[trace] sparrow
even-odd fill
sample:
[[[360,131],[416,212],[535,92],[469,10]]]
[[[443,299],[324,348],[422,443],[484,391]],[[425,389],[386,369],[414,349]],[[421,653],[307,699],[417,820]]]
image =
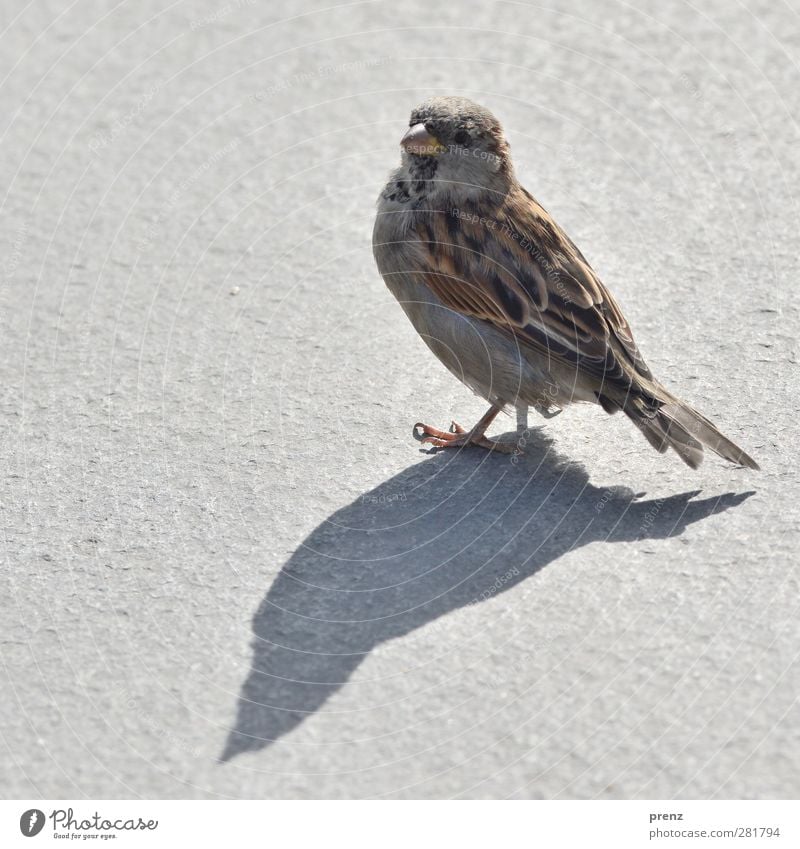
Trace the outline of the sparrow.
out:
[[[704,447],[740,466],[758,470],[756,462],[698,411],[668,391],[652,374],[636,344],[629,325],[617,303],[577,247],[537,200],[517,181],[502,126],[489,110],[463,97],[432,97],[412,111],[408,130],[401,140],[401,163],[379,195],[372,247],[379,272],[420,336],[449,371],[492,406],[469,431],[453,422],[448,432],[418,422],[412,430],[416,439],[440,449],[473,445],[507,452],[516,448],[486,438],[486,431],[500,411],[531,407],[549,418],[575,402],[597,403],[608,413],[624,412],[659,453],[671,448],[692,469],[701,465]]]

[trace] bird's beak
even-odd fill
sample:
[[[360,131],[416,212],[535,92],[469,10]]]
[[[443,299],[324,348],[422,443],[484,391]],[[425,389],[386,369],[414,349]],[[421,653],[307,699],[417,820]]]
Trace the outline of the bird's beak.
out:
[[[402,148],[409,153],[424,156],[435,155],[446,149],[436,137],[430,134],[421,122],[411,127],[405,134],[400,143]]]

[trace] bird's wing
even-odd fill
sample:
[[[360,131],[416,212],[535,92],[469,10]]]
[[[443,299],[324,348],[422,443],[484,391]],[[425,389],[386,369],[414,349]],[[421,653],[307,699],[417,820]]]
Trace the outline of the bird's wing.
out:
[[[422,273],[426,284],[448,308],[491,323],[537,352],[598,379],[600,388],[613,387],[625,393],[651,385],[652,376],[636,345],[629,326],[618,305],[578,249],[538,202],[522,188],[515,188],[492,213],[481,218],[477,207],[430,214],[417,233],[427,247],[429,262]]]

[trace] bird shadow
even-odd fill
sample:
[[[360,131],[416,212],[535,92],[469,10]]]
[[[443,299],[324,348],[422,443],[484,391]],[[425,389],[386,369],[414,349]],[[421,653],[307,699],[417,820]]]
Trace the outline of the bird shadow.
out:
[[[236,718],[220,759],[224,762],[244,752],[264,749],[294,729],[336,693],[375,647],[464,607],[505,593],[569,551],[594,542],[607,544],[678,537],[689,525],[743,503],[753,491],[695,500],[700,489],[650,501],[626,488],[600,488],[591,484],[585,468],[560,456],[542,430],[528,432],[525,454],[515,457],[471,449],[443,452],[407,469],[334,513],[309,535],[280,570],[253,618],[253,660],[239,697]]]

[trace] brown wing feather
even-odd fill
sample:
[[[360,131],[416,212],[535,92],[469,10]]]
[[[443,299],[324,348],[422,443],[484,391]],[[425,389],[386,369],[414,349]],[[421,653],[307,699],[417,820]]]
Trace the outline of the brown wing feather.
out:
[[[510,192],[490,217],[482,209],[483,223],[475,224],[480,218],[478,211],[460,210],[458,214],[433,212],[420,234],[428,246],[430,264],[436,271],[425,275],[426,283],[444,304],[462,313],[487,321],[515,337],[519,343],[598,378],[600,389],[614,388],[624,393],[653,391],[652,376],[636,346],[629,326],[618,305],[577,248],[543,208],[525,190],[518,187]]]

